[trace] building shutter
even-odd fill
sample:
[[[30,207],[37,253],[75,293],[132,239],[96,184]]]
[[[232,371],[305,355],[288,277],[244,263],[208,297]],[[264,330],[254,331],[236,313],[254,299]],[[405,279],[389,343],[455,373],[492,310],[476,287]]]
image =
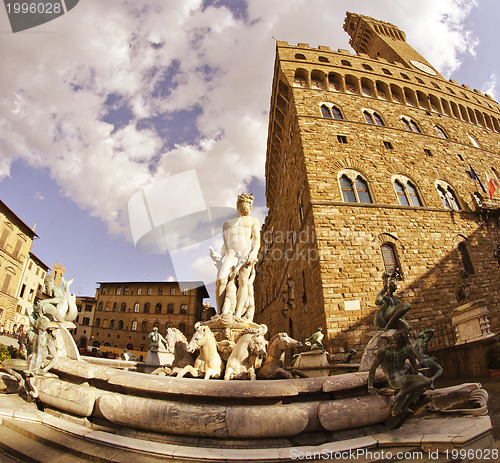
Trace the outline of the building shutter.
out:
[[[385,273],[391,274],[398,268],[395,251],[393,246],[389,244],[383,244],[381,247],[381,251],[385,269]]]

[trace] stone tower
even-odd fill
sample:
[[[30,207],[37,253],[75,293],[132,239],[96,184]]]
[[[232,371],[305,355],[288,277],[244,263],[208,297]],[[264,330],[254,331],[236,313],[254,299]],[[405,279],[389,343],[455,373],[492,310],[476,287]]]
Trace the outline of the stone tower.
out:
[[[53,265],[52,270],[52,274],[51,276],[53,277],[55,286],[57,287],[61,286],[61,280],[65,272],[65,267],[62,265],[57,263]]]
[[[406,34],[394,25],[365,16],[353,13],[347,13],[344,25],[344,29],[351,37],[349,43],[356,53],[368,55],[372,59],[380,58],[392,63],[398,63],[402,64],[406,67],[413,67],[435,76],[441,75],[423,57],[406,42]]]
[[[269,122],[266,165],[266,196],[269,213],[262,229],[262,250],[255,283],[257,322],[269,324],[271,334],[285,330],[301,341],[322,326],[328,351],[339,354],[350,346],[362,350],[374,328],[375,297],[382,287],[381,273],[400,270],[398,297],[413,306],[405,317],[416,330],[435,327],[434,349],[454,345],[456,339],[450,316],[459,305],[455,292],[462,271],[468,272],[472,299],[482,299],[488,310],[492,331],[499,332],[500,271],[494,253],[500,241],[498,214],[500,191],[491,198],[472,177],[471,166],[486,188],[483,165],[491,176],[499,170],[500,107],[490,96],[444,78],[406,42],[405,34],[391,24],[348,12],[344,26],[357,53],[303,44],[292,46],[285,42],[277,42]]]

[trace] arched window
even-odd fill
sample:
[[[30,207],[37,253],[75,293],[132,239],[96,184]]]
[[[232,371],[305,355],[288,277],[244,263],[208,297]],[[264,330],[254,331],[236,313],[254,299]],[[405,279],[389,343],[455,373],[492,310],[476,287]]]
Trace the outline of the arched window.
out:
[[[115,327],[115,321],[113,318],[110,322],[110,329],[114,329]]]
[[[157,303],[155,307],[155,313],[161,313],[162,309],[162,305],[161,303]]]
[[[121,305],[121,311],[124,312],[126,311],[126,305],[127,304],[123,303]]]
[[[134,312],[139,312],[140,308],[140,304],[139,303],[135,303],[134,306]]]
[[[367,182],[355,171],[347,171],[339,179],[343,200],[345,202],[372,203],[371,197]]]
[[[188,308],[187,304],[182,304],[180,307],[180,313],[183,314],[187,313]]]
[[[362,112],[368,124],[383,126],[385,124],[384,123],[381,117],[378,113],[371,111],[366,110]]]
[[[145,303],[144,308],[144,313],[149,313],[150,311],[150,303]]]
[[[134,320],[131,325],[131,330],[133,331],[137,331],[137,321]]]
[[[343,175],[340,179],[340,184],[343,198],[344,202],[356,202],[356,195],[355,197],[353,182],[345,175]]]
[[[174,305],[173,303],[169,303],[167,307],[167,313],[169,314],[173,314],[174,312]]]
[[[464,270],[470,275],[474,274],[475,273],[469,253],[466,244],[462,242],[458,244],[458,250],[460,255]]]
[[[94,327],[96,328],[100,327],[100,322],[101,322],[100,318],[96,318],[94,323]]]
[[[419,197],[415,186],[411,182],[407,180],[403,181],[398,179],[393,182],[395,191],[397,195],[399,202],[402,206],[408,206],[421,207],[422,203]]]
[[[407,197],[406,197],[404,185],[398,181],[396,180],[394,183],[394,187],[400,204],[404,206],[409,206],[409,202]]]
[[[359,176],[358,176],[355,181],[355,188],[357,196],[360,203],[372,203],[369,190],[367,182]]]
[[[187,334],[186,325],[185,323],[180,323],[179,326],[179,330],[185,335]]]
[[[416,122],[412,119],[406,117],[402,117],[401,119],[407,131],[418,133],[422,133],[419,127]]]
[[[119,320],[118,323],[118,329],[121,330],[123,329],[124,324],[123,320]]]
[[[323,104],[320,108],[321,109],[321,113],[324,118],[332,118],[332,116],[330,112],[330,110],[327,105]]]
[[[338,119],[339,120],[343,119],[341,112],[337,107],[333,106],[331,108],[331,112],[333,116],[334,119]]]
[[[383,127],[384,123],[381,117],[378,113],[374,112],[373,115],[373,119],[374,119],[376,124]]]
[[[113,312],[116,312],[118,307],[118,305],[115,301],[115,303],[113,303],[113,307],[112,308]]]
[[[103,301],[99,302],[97,309],[98,311],[102,311],[103,309],[103,302],[101,302]]]
[[[436,125],[435,127],[436,133],[437,131],[438,136],[444,139],[448,139],[448,138],[445,132],[441,127]]]
[[[143,321],[141,326],[141,330],[144,332],[147,332],[148,330],[148,323],[147,321]]]
[[[394,245],[391,243],[385,243],[381,245],[381,253],[384,265],[385,273],[391,274],[397,270],[399,270],[399,267]]]
[[[444,207],[448,209],[460,210],[459,204],[455,194],[451,188],[445,184],[441,183],[436,186],[437,190],[442,202]]]

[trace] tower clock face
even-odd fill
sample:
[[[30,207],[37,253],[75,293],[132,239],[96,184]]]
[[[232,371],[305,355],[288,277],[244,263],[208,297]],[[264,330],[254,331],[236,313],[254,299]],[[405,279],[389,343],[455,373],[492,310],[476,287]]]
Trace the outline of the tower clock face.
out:
[[[428,74],[433,75],[437,75],[436,71],[429,66],[419,61],[413,60],[411,60],[410,63],[418,69]]]

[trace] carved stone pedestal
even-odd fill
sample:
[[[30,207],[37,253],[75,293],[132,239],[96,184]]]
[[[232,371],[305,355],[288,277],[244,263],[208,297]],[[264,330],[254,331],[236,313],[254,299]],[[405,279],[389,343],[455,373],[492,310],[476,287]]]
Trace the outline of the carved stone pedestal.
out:
[[[220,315],[216,315],[209,320],[201,323],[203,325],[208,326],[216,338],[218,351],[222,359],[226,361],[231,353],[238,335],[245,329],[251,328],[263,330],[264,333],[267,332],[267,327],[244,319],[239,319],[228,313]]]
[[[487,317],[488,311],[484,304],[484,299],[474,300],[458,307],[451,313],[451,320],[457,338],[456,345],[468,343],[489,338],[495,336],[490,331],[490,325]]]
[[[304,352],[299,355],[294,363],[293,368],[295,368],[306,374],[309,377],[329,376],[329,368],[328,355],[325,351],[319,350],[312,350],[314,351]],[[325,368],[318,368],[320,367],[327,367]]]
[[[166,351],[153,351],[149,350],[146,357],[145,361],[146,365],[150,366],[171,365],[174,359],[174,355]]]

